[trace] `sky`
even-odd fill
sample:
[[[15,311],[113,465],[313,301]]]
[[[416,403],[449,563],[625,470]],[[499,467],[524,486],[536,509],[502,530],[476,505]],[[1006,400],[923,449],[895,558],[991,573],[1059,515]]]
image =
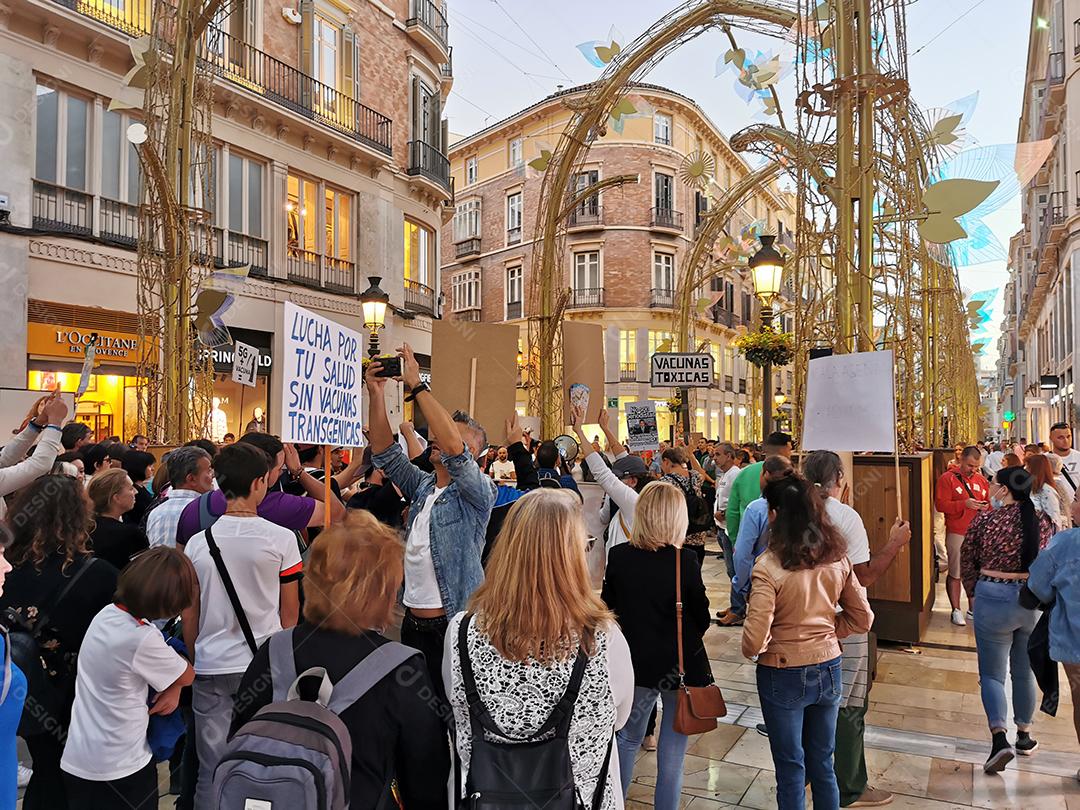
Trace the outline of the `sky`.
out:
[[[467,136],[539,100],[562,85],[568,87],[593,81],[602,71],[588,63],[575,46],[591,40],[606,40],[613,26],[627,44],[679,3],[661,0],[448,0],[455,81],[445,110],[453,133]],[[924,109],[940,107],[978,91],[978,105],[966,129],[970,138],[982,145],[1015,143],[1022,97],[1031,8],[1029,0],[914,0],[907,8],[908,65],[914,99]],[[716,61],[730,47],[721,31],[709,31],[668,55],[645,79],[693,98],[727,136],[762,119],[735,94],[733,72],[716,77]],[[1002,290],[1008,278],[1004,261],[960,269],[960,281],[965,294],[996,288],[1000,289],[992,310],[992,341],[980,362],[986,369],[994,366]],[[1004,245],[1020,226],[1019,198],[986,219]],[[790,60],[795,46],[737,29],[738,45],[746,50],[777,50]],[[780,84],[781,107],[793,118],[794,81]]]

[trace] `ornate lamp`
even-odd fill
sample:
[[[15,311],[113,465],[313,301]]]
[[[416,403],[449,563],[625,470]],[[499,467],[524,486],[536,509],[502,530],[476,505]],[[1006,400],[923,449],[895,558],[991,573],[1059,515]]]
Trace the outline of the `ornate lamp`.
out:
[[[780,292],[784,265],[783,256],[774,248],[775,235],[759,235],[761,247],[748,261],[752,273],[755,292],[761,303],[761,331],[771,330],[773,302]],[[773,404],[771,391],[772,383],[771,365],[767,364],[763,366],[762,404],[762,439],[766,439],[773,427],[772,408]]]
[[[385,326],[385,316],[389,301],[389,296],[379,285],[382,277],[372,276],[369,280],[370,287],[362,293],[360,297],[362,308],[364,327],[370,331],[368,355],[373,358],[377,356],[379,352],[378,332]]]

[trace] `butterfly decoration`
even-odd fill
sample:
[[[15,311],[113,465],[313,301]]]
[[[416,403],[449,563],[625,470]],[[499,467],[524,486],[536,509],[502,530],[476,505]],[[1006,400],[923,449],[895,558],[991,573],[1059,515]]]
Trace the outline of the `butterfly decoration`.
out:
[[[927,212],[926,218],[919,223],[918,230],[921,237],[928,242],[943,244],[968,237],[968,233],[957,218],[969,213],[986,200],[1000,184],[1000,180],[984,181],[963,178],[942,180],[927,187],[923,192],[922,203]]]
[[[706,188],[711,178],[715,175],[716,163],[714,156],[709,152],[697,150],[685,156],[678,170],[678,176],[683,183],[693,188],[702,189]]]
[[[965,127],[974,112],[978,99],[978,92],[939,108],[933,108],[926,111],[925,116],[929,131],[923,141],[923,147],[926,152],[935,154],[940,158],[945,159],[955,156],[966,146],[969,139]]]
[[[233,340],[223,319],[225,314],[235,304],[236,296],[246,281],[251,268],[249,264],[236,267],[223,268],[216,270],[205,279],[195,298],[194,325],[201,343],[210,348],[231,344]]]
[[[139,109],[143,106],[142,92],[147,89],[153,72],[159,64],[160,54],[152,47],[151,36],[144,36],[129,39],[128,44],[135,65],[123,76],[121,93],[109,100],[108,111]]]
[[[969,327],[972,333],[976,334],[985,332],[991,319],[990,306],[999,294],[999,287],[972,294],[966,305],[966,309]]]
[[[598,68],[603,68],[613,60],[621,51],[621,43],[625,41],[623,37],[613,25],[610,29],[606,40],[595,40],[579,44],[576,47],[590,64]]]
[[[540,156],[528,162],[528,166],[538,172],[545,172],[548,168],[552,154],[550,150],[546,149],[541,149]]]
[[[778,53],[758,51],[751,56],[743,48],[731,48],[717,59],[715,76],[719,77],[732,67],[736,70],[735,92],[748,105],[757,100],[761,102],[765,116],[775,116],[778,111],[773,89],[776,84],[788,76],[793,69],[793,65],[782,60]]]
[[[626,120],[633,118],[650,117],[654,114],[655,110],[651,105],[639,96],[628,96],[619,99],[609,114],[609,121],[611,129],[619,134],[623,133]]]

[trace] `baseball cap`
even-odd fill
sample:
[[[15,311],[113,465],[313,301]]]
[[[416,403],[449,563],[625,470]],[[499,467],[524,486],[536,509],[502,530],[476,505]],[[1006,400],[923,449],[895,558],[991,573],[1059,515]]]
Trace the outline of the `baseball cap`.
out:
[[[647,468],[643,460],[638,456],[632,455],[628,455],[614,461],[612,465],[612,470],[619,479],[630,477],[639,477],[647,474]]]

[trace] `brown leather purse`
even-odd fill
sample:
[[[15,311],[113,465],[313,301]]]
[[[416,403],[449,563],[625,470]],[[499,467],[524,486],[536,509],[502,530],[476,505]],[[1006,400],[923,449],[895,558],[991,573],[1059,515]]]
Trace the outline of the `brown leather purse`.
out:
[[[715,729],[718,724],[717,718],[726,716],[726,706],[720,688],[714,684],[702,687],[687,686],[684,681],[683,624],[683,605],[681,595],[681,548],[676,547],[676,608],[678,664],[679,683],[677,692],[676,709],[673,725],[674,731],[687,735],[706,733]]]

